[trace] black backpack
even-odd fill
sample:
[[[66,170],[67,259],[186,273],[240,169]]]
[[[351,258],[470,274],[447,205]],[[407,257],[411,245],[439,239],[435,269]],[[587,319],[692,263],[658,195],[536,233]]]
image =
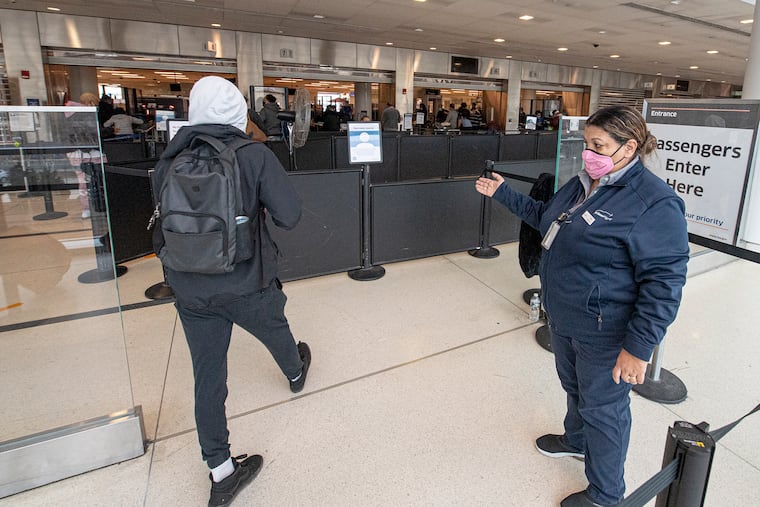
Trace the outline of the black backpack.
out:
[[[250,259],[253,255],[253,229],[258,225],[258,215],[253,220],[243,213],[240,171],[236,151],[254,141],[238,137],[228,145],[213,137],[199,134],[192,140],[191,144],[154,175],[157,202],[151,224],[157,219],[159,224],[155,232],[162,237],[154,242],[157,254],[164,266],[176,271],[212,274],[228,273],[234,270],[235,264]]]

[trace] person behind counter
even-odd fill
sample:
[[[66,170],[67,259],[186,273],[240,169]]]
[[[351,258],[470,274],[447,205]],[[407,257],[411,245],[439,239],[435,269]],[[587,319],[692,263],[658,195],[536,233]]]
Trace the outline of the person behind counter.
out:
[[[126,112],[123,108],[119,107],[114,110],[114,115],[108,120],[103,123],[103,127],[113,127],[114,134],[118,136],[125,135],[130,135],[134,134],[132,125],[143,125],[143,120],[126,114]]]
[[[587,119],[584,134],[586,149],[581,153],[586,168],[557,191],[545,204],[509,188],[500,175],[476,180],[476,190],[504,205],[543,236],[540,275],[543,304],[548,318],[557,373],[568,398],[563,434],[548,434],[536,439],[537,451],[547,456],[584,458],[588,487],[563,499],[561,507],[616,505],[625,493],[624,468],[631,428],[630,387],[644,382],[648,361],[676,315],[681,299],[689,253],[684,204],[671,187],[644,167],[641,158],[654,152],[657,144],[638,111],[626,106],[613,106],[598,110]]]

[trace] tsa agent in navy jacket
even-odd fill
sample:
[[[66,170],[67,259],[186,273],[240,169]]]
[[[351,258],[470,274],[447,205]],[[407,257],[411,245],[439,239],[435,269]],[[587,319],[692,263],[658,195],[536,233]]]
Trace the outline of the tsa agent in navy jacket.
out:
[[[614,505],[624,498],[624,467],[631,427],[629,393],[632,385],[645,381],[646,367],[655,346],[661,342],[670,323],[675,319],[685,281],[689,249],[683,202],[666,183],[646,169],[639,158],[656,150],[656,142],[639,113],[630,107],[612,106],[598,111],[587,120],[585,130],[584,171],[564,185],[546,204],[510,189],[497,173],[493,179],[479,178],[475,189],[499,202],[531,226],[539,230],[543,238],[540,273],[543,303],[548,317],[558,375],[568,398],[563,435],[544,435],[535,441],[538,451],[548,456],[584,458],[588,487],[563,499],[561,506]]]

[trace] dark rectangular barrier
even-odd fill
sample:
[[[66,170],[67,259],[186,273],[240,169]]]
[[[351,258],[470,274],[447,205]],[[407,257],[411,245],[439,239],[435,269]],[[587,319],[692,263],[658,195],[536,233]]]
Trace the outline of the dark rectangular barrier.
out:
[[[156,161],[143,161],[132,164],[128,167],[105,165],[105,183],[113,245],[114,258],[117,264],[129,260],[153,253],[152,239],[152,232],[147,230],[147,225],[153,210],[153,202],[148,174],[148,170],[154,167]]]
[[[464,135],[460,136],[450,136],[451,148],[451,177],[466,176],[479,176],[483,171],[485,167],[484,161],[489,160],[496,160],[498,157],[500,136],[495,135]]]
[[[555,174],[555,167],[556,163],[554,159],[507,162],[495,162],[493,169],[501,174],[505,179],[505,183],[515,190],[528,195],[536,178],[542,173]],[[522,222],[502,205],[492,201],[492,218],[490,232],[490,242],[495,245],[519,240],[520,227]],[[517,177],[509,177],[513,174]]]
[[[532,160],[536,158],[536,134],[531,134],[516,133],[502,135],[499,150],[499,155],[497,159],[501,161],[518,160]]]
[[[102,144],[103,151],[106,155],[108,163],[112,164],[128,161],[144,160],[146,156],[146,149],[142,142],[122,141],[104,141]]]
[[[474,190],[474,178],[377,185],[372,187],[372,246],[371,259],[373,264],[405,260],[466,250],[478,246],[479,236],[481,196]]]
[[[400,167],[400,181],[433,179],[431,178],[444,178],[448,177],[449,157],[449,136],[404,136],[399,138],[400,146],[400,159],[402,163]]]
[[[275,226],[269,217],[267,221],[268,228],[282,255],[279,261],[280,280],[286,281],[344,271],[361,267],[361,208],[362,177],[361,168],[338,171],[303,172],[289,173],[289,177],[301,197],[303,204],[302,218],[294,230],[286,231]]]
[[[558,139],[558,133],[554,130],[549,132],[542,132],[537,134],[537,150],[535,158],[539,159],[556,158]]]
[[[383,161],[381,164],[372,164],[371,171],[371,184],[394,182],[399,181],[398,136],[395,134],[386,134],[383,135],[382,141]],[[348,141],[346,136],[334,136],[335,169],[339,169],[353,167],[361,167],[349,163],[348,152]]]

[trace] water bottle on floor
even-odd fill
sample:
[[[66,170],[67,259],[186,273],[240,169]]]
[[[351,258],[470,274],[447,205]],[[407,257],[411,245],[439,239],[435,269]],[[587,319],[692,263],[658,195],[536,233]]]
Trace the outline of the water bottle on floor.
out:
[[[529,318],[530,322],[538,322],[540,317],[541,308],[541,304],[538,292],[533,294],[530,300],[530,311]]]

